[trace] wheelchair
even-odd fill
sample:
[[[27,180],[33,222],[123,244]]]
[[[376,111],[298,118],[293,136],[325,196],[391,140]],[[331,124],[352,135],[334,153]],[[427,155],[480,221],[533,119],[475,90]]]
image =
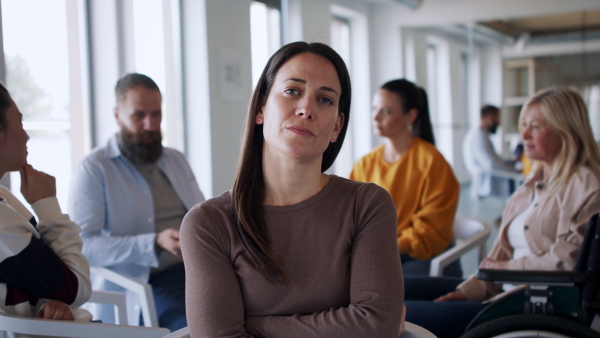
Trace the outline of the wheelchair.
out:
[[[595,214],[587,226],[583,244],[574,271],[522,271],[479,269],[477,278],[494,282],[524,285],[528,286],[493,302],[473,319],[465,331],[463,338],[498,337],[575,337],[579,338],[600,337],[600,222],[599,215]]]

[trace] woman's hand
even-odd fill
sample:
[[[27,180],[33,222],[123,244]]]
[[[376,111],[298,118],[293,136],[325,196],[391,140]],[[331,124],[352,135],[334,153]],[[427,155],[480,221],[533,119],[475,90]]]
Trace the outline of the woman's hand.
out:
[[[33,204],[38,201],[44,198],[56,196],[56,185],[54,177],[43,172],[36,170],[29,164],[20,169],[21,183],[21,192],[29,204]]]
[[[508,261],[503,261],[493,260],[489,258],[485,258],[480,264],[479,268],[484,269],[507,269],[507,265]]]
[[[48,319],[63,320],[73,321],[74,317],[72,313],[70,308],[64,303],[59,301],[54,300],[50,300],[45,304],[43,305],[36,315],[36,318]]]
[[[462,291],[457,290],[449,293],[438,298],[433,301],[435,302],[456,301],[466,301],[466,297]]]

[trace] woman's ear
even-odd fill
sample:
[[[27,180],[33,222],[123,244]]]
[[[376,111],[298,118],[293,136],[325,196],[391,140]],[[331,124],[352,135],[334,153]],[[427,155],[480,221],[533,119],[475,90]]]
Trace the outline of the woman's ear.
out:
[[[343,127],[345,119],[345,117],[344,113],[340,112],[336,120],[331,141],[329,142],[334,143],[335,143]]]
[[[257,115],[256,113],[255,119],[255,123],[261,125],[264,123],[264,115],[262,111],[262,109]]]
[[[412,124],[415,122],[417,118],[419,113],[417,109],[418,108],[413,108],[408,111],[409,119],[409,123]]]

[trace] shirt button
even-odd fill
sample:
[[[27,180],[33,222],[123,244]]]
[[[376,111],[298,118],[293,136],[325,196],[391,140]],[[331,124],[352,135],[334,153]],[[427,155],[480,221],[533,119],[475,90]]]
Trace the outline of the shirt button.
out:
[[[524,230],[528,230],[529,228],[528,224],[527,226],[526,224],[524,227]]]
[[[538,203],[536,203],[535,202],[534,207],[537,207],[538,205]]]
[[[148,192],[150,191],[146,190],[143,192],[147,195],[150,193]]]
[[[152,222],[152,218],[148,218],[148,222],[151,223]]]

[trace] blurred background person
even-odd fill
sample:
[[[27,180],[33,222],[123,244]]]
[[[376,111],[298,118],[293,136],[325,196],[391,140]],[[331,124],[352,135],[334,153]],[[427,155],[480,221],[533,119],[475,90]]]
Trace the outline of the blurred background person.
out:
[[[523,106],[520,116],[520,130],[524,144],[525,154],[533,163],[531,176],[512,195],[503,213],[501,227],[492,249],[485,260],[480,264],[480,268],[520,270],[551,270],[568,271],[574,268],[582,243],[586,226],[590,218],[600,211],[600,150],[592,134],[586,105],[578,93],[568,89],[559,88],[540,91]],[[439,277],[406,277],[407,320],[430,330],[439,337],[459,337],[468,324],[487,304],[481,302],[494,297],[501,297],[503,292],[512,289],[511,285],[500,285],[477,279],[474,275],[465,281],[458,279]]]
[[[497,176],[491,174],[490,171],[506,172],[510,174],[515,174],[519,172],[515,167],[515,160],[504,160],[497,154],[491,140],[491,135],[495,134],[500,124],[501,111],[498,107],[491,105],[484,105],[480,111],[480,124],[478,128],[472,129],[466,135],[464,141],[464,155],[467,167],[474,167],[477,171],[479,185],[476,189],[479,197],[484,197],[492,195],[497,196],[509,196],[516,188],[513,180]]]
[[[375,183],[386,189],[393,198],[397,214],[397,240],[405,275],[429,275],[430,259],[441,253],[450,246],[453,236],[453,225],[459,199],[460,187],[452,169],[440,152],[436,149],[425,90],[404,79],[386,82],[373,97],[373,123],[376,135],[385,138],[385,142],[369,154],[357,161],[350,175],[350,179],[358,181]],[[462,276],[461,262],[457,261],[444,269],[443,275]]]

